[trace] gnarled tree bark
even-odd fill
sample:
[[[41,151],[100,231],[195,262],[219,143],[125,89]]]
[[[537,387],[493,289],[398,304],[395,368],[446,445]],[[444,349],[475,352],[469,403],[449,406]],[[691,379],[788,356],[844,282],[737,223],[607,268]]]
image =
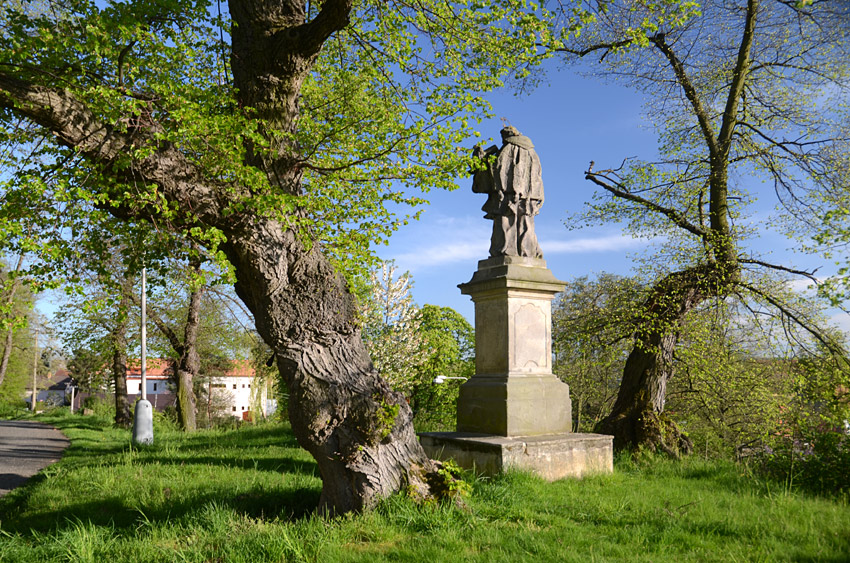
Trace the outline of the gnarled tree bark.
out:
[[[635,344],[626,361],[618,395],[611,413],[597,424],[595,431],[614,436],[614,447],[619,450],[644,447],[676,457],[691,452],[692,443],[664,413],[667,383],[674,374],[673,356],[677,345],[679,329],[688,314],[707,299],[724,293],[728,286],[720,281],[726,279],[733,282],[737,273],[721,267],[714,262],[670,274],[658,282],[651,290],[649,296],[640,308],[640,316],[644,323],[635,334]]]

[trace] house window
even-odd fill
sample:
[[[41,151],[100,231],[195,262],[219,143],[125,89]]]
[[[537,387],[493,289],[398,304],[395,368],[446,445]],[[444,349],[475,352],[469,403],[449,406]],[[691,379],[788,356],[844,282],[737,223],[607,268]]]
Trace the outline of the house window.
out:
[[[234,383],[233,385],[233,389],[237,389],[237,384]]]
[[[249,382],[248,386],[249,390],[251,388],[251,384]]]
[[[154,392],[157,391],[157,383],[154,383],[153,386],[153,390]]]
[[[234,405],[232,408],[232,411],[236,411],[236,407]]]
[[[245,384],[243,382],[242,387],[243,388],[245,388]]]
[[[244,411],[245,410],[245,406],[242,406],[242,410]]]

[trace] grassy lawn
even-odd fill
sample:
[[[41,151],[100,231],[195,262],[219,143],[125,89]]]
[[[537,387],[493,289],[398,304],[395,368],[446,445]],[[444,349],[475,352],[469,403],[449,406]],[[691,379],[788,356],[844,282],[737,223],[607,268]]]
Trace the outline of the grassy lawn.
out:
[[[850,561],[850,508],[846,503],[789,493],[782,486],[755,479],[737,465],[691,459],[678,463],[653,458],[639,462],[619,459],[614,475],[547,483],[526,474],[510,474],[494,479],[475,478],[466,509],[445,506],[419,506],[401,497],[391,498],[372,512],[330,520],[312,516],[321,487],[314,461],[297,445],[287,425],[246,426],[235,430],[205,431],[187,436],[158,427],[155,446],[142,449],[130,448],[130,432],[111,428],[103,419],[59,414],[40,418],[61,428],[73,441],[63,460],[0,500],[0,562],[37,561],[104,562],[417,561]]]

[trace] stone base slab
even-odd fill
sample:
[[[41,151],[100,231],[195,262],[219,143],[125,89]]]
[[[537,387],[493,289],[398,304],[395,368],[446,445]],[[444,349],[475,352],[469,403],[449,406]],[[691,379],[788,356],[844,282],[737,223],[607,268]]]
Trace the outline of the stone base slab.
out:
[[[442,460],[452,459],[464,468],[488,475],[497,475],[509,467],[531,471],[549,481],[570,477],[582,477],[589,474],[613,473],[613,437],[607,435],[571,433],[530,436],[509,437],[455,432],[451,433],[419,433],[420,443],[431,458]]]

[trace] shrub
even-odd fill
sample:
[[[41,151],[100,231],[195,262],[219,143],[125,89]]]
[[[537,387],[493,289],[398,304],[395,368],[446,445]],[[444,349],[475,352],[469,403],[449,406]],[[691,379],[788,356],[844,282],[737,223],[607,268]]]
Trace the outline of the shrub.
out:
[[[179,431],[179,425],[177,421],[176,407],[172,406],[168,406],[163,411],[159,411],[153,408],[153,415],[154,429],[156,430]]]
[[[26,403],[22,400],[15,401],[0,401],[0,418],[14,418],[23,414],[26,410]]]
[[[101,418],[110,419],[114,419],[115,415],[115,409],[114,400],[108,398],[95,395],[91,395],[84,398],[82,402],[82,408],[92,410],[94,415]]]
[[[823,430],[814,429],[802,433],[802,439],[785,435],[775,441],[773,446],[767,448],[759,461],[762,472],[771,478],[784,482],[786,486],[819,495],[842,498],[850,500],[850,439],[843,430],[832,428]]]

